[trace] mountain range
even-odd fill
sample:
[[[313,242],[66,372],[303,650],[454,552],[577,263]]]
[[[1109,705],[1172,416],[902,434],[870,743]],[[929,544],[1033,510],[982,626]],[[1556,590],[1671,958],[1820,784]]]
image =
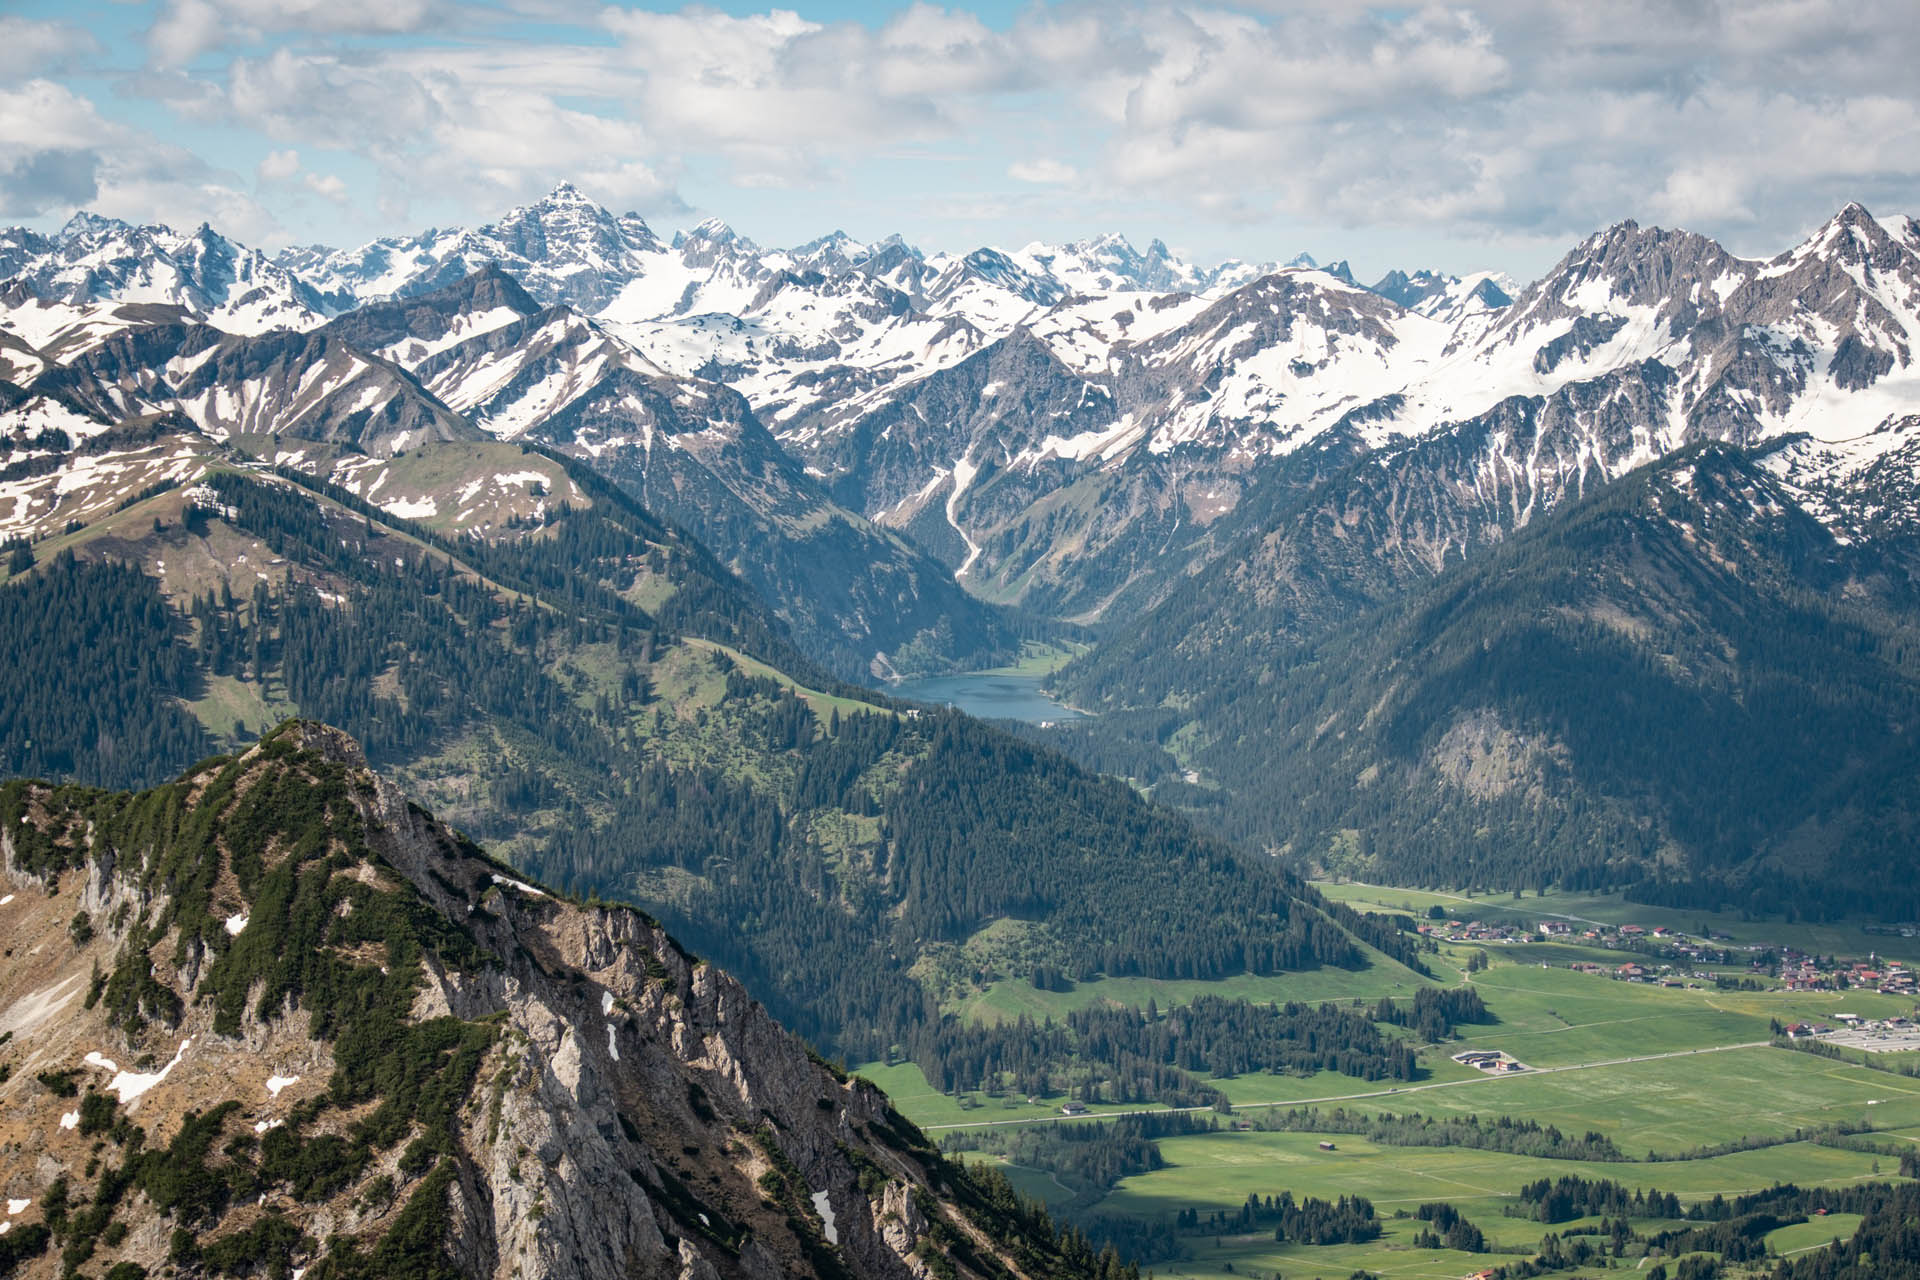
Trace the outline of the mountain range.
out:
[[[1418,702],[1426,719],[1337,762],[1281,718],[1422,656],[1421,609],[1523,551],[1516,535],[1564,512],[1571,525],[1631,475],[1676,476],[1702,448],[1746,477],[1715,498],[1757,531],[1786,511],[1810,550],[1782,564],[1769,537],[1707,540],[1669,504],[1640,511],[1688,571],[1675,580],[1621,566],[1604,604],[1567,605],[1544,577],[1508,606],[1520,617],[1573,608],[1641,620],[1615,629],[1644,660],[1706,679],[1688,653],[1727,650],[1726,672],[1747,673],[1753,635],[1795,634],[1796,618],[1858,619],[1882,665],[1854,710],[1902,725],[1920,385],[1920,225],[1848,206],[1801,243],[1767,260],[1739,258],[1703,236],[1623,222],[1582,241],[1537,282],[1400,270],[1362,288],[1343,263],[1200,267],[1117,238],[950,255],[834,234],[789,250],[765,250],[713,221],[667,240],[567,187],[488,226],[265,256],[202,229],[190,236],[81,216],[58,235],[0,234],[1,535],[51,543],[209,465],[296,470],[384,513],[447,536],[500,544],[551,519],[595,476],[707,548],[772,608],[766,623],[832,678],[870,680],[1007,662],[1030,640],[1090,643],[1053,687],[1099,718],[1050,731],[1052,742],[1297,865],[1465,881],[1479,856],[1426,830],[1380,826],[1441,794],[1466,832],[1492,800],[1434,767],[1396,768],[1454,734],[1553,743],[1533,817],[1502,827],[1502,876],[1639,884],[1670,897],[1671,881],[1738,898],[1749,874],[1807,884],[1843,849],[1895,838],[1905,797],[1860,809],[1855,770],[1907,760],[1904,729],[1862,757],[1833,748],[1789,840],[1689,825],[1710,790],[1658,795],[1645,776],[1664,756],[1603,751],[1583,764],[1579,714],[1439,681]],[[1597,806],[1644,832],[1588,858],[1538,834]],[[1755,591],[1740,625],[1672,586],[1720,575]],[[1399,779],[1350,805],[1357,777]],[[1559,660],[1603,662],[1583,640]]]

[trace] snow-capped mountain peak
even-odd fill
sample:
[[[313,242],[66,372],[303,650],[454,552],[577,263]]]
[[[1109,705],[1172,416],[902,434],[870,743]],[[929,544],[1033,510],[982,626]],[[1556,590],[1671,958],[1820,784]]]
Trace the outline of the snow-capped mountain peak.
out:
[[[1234,259],[1209,269],[1180,258],[1159,238],[1152,239],[1144,252],[1136,248],[1122,233],[1110,232],[1085,240],[1059,245],[1033,241],[1011,257],[1028,271],[1054,277],[1072,293],[1092,296],[1119,292],[1202,293],[1234,288],[1277,268],[1270,263],[1253,268]]]
[[[87,210],[80,210],[75,212],[55,235],[54,240],[64,243],[133,232],[134,226],[119,219],[106,217]],[[152,229],[158,231],[167,231],[156,224]]]
[[[730,243],[739,242],[740,238],[727,222],[716,216],[707,218],[689,231],[675,236],[674,247],[678,248],[688,240],[702,240],[712,243]]]
[[[565,182],[537,202],[509,211],[495,222],[475,229],[431,229],[416,236],[383,238],[357,248],[315,255],[312,250],[291,250],[281,256],[282,265],[297,269],[325,293],[363,302],[432,292],[494,262],[517,278],[532,296],[544,303],[565,302],[597,312],[667,250],[638,214],[614,215]]]
[[[275,328],[308,329],[324,321],[327,303],[313,288],[254,249],[244,248],[205,225],[186,235],[162,225],[138,226],[84,212],[75,214],[53,239],[17,232],[0,238],[0,267],[39,298],[84,308],[96,304],[143,304],[182,308],[231,333],[261,333]]]

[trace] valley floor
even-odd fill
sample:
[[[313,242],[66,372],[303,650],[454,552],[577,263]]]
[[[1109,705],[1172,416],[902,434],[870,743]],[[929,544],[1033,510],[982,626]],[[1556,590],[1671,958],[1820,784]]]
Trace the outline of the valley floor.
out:
[[[1176,1235],[1180,1256],[1151,1264],[1159,1276],[1347,1276],[1359,1270],[1412,1280],[1449,1280],[1526,1258],[1548,1230],[1565,1233],[1597,1218],[1553,1225],[1506,1215],[1526,1182],[1575,1176],[1675,1194],[1684,1205],[1776,1185],[1835,1186],[1894,1177],[1902,1149],[1920,1147],[1920,1079],[1904,1074],[1915,1055],[1779,1048],[1774,1028],[1803,1022],[1833,1026],[1842,1012],[1870,1020],[1914,1015],[1914,996],[1867,990],[1789,990],[1773,979],[1752,977],[1745,948],[1900,961],[1920,956],[1916,939],[1867,933],[1850,924],[1795,925],[1641,908],[1601,894],[1482,899],[1356,884],[1321,884],[1322,891],[1359,909],[1425,916],[1432,906],[1534,931],[1540,919],[1711,936],[1741,963],[1673,970],[1667,984],[1618,980],[1618,965],[1650,958],[1612,932],[1604,942],[1444,942],[1429,960],[1445,984],[1471,982],[1498,1020],[1420,1050],[1421,1080],[1371,1083],[1325,1071],[1309,1076],[1253,1075],[1210,1081],[1233,1101],[1214,1131],[1158,1138],[1163,1167],[1124,1178],[1104,1194],[1056,1171],[996,1160],[1023,1191],[1069,1212],[1171,1225],[1181,1213],[1234,1215],[1251,1195],[1371,1199],[1384,1227],[1378,1239],[1359,1245],[1276,1244],[1270,1224],[1240,1231],[1185,1228]],[[1625,1160],[1546,1159],[1496,1150],[1392,1145],[1353,1131],[1352,1116],[1410,1115],[1498,1122],[1504,1117],[1612,1139]],[[912,1064],[861,1068],[887,1088],[906,1113],[938,1136],[1081,1122],[1061,1115],[1061,1099],[938,1095]],[[1195,985],[1251,998],[1364,999],[1406,994],[1410,973],[1392,964],[1361,972]],[[1412,1211],[1445,1200],[1486,1233],[1491,1254],[1413,1247],[1426,1225]],[[1840,1213],[1773,1231],[1766,1243],[1781,1256],[1849,1235],[1858,1220]],[[975,1019],[1059,1012],[1060,995],[1001,987],[967,1009]],[[1168,1002],[1198,993],[1088,983],[1071,1001]],[[1471,1050],[1503,1050],[1529,1069],[1490,1076],[1453,1057]],[[1166,1108],[1092,1106],[1092,1116],[1164,1112]],[[1572,969],[1592,954],[1609,961],[1599,973]],[[1643,1269],[1653,1264],[1628,1255],[1613,1265]],[[1727,989],[1712,974],[1759,989]],[[1673,1224],[1636,1219],[1638,1232]]]

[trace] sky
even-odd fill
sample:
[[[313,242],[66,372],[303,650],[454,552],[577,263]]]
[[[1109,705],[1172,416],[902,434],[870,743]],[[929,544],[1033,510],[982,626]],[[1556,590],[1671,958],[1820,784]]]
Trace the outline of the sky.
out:
[[[1516,0],[1374,7],[1323,0],[988,0],[945,6],[798,0],[784,9],[738,0],[699,5],[528,0],[0,0],[0,222],[54,229],[77,209],[189,229],[204,222],[249,245],[350,244],[427,227],[484,222],[569,180],[615,212],[637,211],[663,233],[716,215],[763,245],[793,245],[838,228],[865,240],[897,232],[930,251],[1070,240],[1118,230],[1142,247],[1155,236],[1199,262],[1347,258],[1363,280],[1395,267],[1538,275],[1583,236],[1624,218],[1700,231],[1752,257],[1783,251],[1851,199],[1884,217],[1920,208],[1920,23],[1909,0]]]

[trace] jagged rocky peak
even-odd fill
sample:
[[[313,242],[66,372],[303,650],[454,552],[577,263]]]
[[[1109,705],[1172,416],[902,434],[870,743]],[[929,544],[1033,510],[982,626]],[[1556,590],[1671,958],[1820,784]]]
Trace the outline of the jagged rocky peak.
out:
[[[1491,308],[1500,308],[1510,305],[1513,300],[1512,294],[1498,283],[1492,275],[1482,275],[1467,292],[1467,297]]]
[[[1097,295],[1120,292],[1195,293],[1243,284],[1256,276],[1275,269],[1271,263],[1253,267],[1235,258],[1208,269],[1182,258],[1157,237],[1142,252],[1123,233],[1107,232],[1089,239],[1058,245],[1035,241],[1011,256],[1027,270],[1057,280],[1075,295]]]
[[[1380,280],[1367,287],[1373,292],[1410,309],[1446,291],[1451,278],[1427,269],[1420,269],[1410,273],[1397,269],[1388,271]]]
[[[1722,281],[1739,281],[1752,274],[1755,264],[1734,257],[1714,240],[1693,232],[1655,227],[1643,228],[1630,218],[1584,240],[1527,293],[1537,299],[1579,303],[1591,310],[1608,301],[1659,307],[1691,299],[1694,284],[1710,285]],[[1710,298],[1718,298],[1728,285],[1706,290]]]
[[[63,299],[77,306],[93,303],[161,304],[182,307],[231,333],[257,333],[276,328],[307,329],[323,321],[325,302],[310,288],[257,251],[235,243],[205,224],[186,235],[162,225],[137,226],[83,211],[72,216],[59,234],[50,238],[16,234],[0,236],[0,271],[26,278],[42,297]]]
[[[488,263],[481,267],[458,286],[456,296],[461,296],[464,306],[471,308],[506,307],[523,315],[530,315],[539,309],[539,304],[527,293],[518,280],[496,263]]]
[[[353,346],[412,368],[426,358],[468,339],[538,313],[543,309],[508,271],[491,262],[429,293],[364,306],[327,324],[325,332]]]
[[[81,210],[74,213],[55,236],[56,242],[67,243],[129,233],[135,229],[132,225],[122,220],[101,215],[85,210]]]
[[[1814,255],[1828,257],[1845,264],[1862,266],[1881,271],[1896,269],[1911,262],[1915,249],[1911,218],[1900,230],[1908,234],[1899,236],[1882,224],[1861,203],[1849,202],[1800,247],[1774,260],[1778,263]]]
[[[945,262],[938,275],[927,287],[928,297],[937,300],[952,298],[977,285],[986,285],[1005,296],[1033,306],[1050,307],[1068,295],[1068,288],[1050,274],[1030,268],[1001,250],[983,247]]]
[[[514,275],[497,262],[485,262],[471,272],[431,292],[414,296],[397,303],[375,304],[355,312],[354,316],[377,314],[400,306],[411,312],[434,311],[448,316],[503,309],[524,317],[542,310],[541,304],[529,294]]]
[[[741,236],[728,224],[718,217],[709,217],[690,230],[675,234],[672,245],[686,267],[694,269],[711,268],[725,259],[751,259],[760,253],[759,247],[751,240]]]
[[[665,248],[638,213],[614,215],[571,184],[564,183],[536,202],[510,210],[495,222],[478,228],[430,229],[413,236],[385,238],[351,249],[333,251],[295,250],[281,254],[280,265],[299,272],[314,288],[349,305],[431,292],[488,263],[496,263],[515,275],[528,293],[545,304],[564,303],[594,312],[605,306],[624,286],[664,259]]]
[[[484,232],[524,258],[598,266],[618,266],[626,256],[639,251],[658,251],[662,246],[646,223],[634,213],[617,217],[569,183],[562,183],[538,202],[510,211]]]
[[[740,238],[731,226],[722,219],[716,216],[705,219],[689,231],[675,236],[675,248],[680,247],[688,242],[703,242],[715,244],[728,244],[740,242]]]
[[[368,768],[359,744],[332,728],[294,721],[239,757],[213,759],[138,797],[19,781],[0,786],[0,917],[15,944],[0,960],[0,1058],[9,1069],[0,1091],[8,1137],[36,1154],[3,1169],[9,1263],[34,1276],[81,1264],[289,1275],[320,1265],[329,1276],[615,1277],[869,1277],[1091,1275],[1044,1231],[1010,1211],[1012,1197],[945,1161],[870,1083],[849,1079],[809,1053],[733,980],[683,951],[653,920],[632,908],[575,902],[529,882],[432,818]]]
[[[1494,272],[1481,272],[1465,278],[1424,268],[1409,273],[1399,269],[1390,270],[1366,289],[1409,310],[1442,319],[1456,319],[1461,313],[1494,311],[1512,304],[1512,295],[1499,282],[1506,278]]]

